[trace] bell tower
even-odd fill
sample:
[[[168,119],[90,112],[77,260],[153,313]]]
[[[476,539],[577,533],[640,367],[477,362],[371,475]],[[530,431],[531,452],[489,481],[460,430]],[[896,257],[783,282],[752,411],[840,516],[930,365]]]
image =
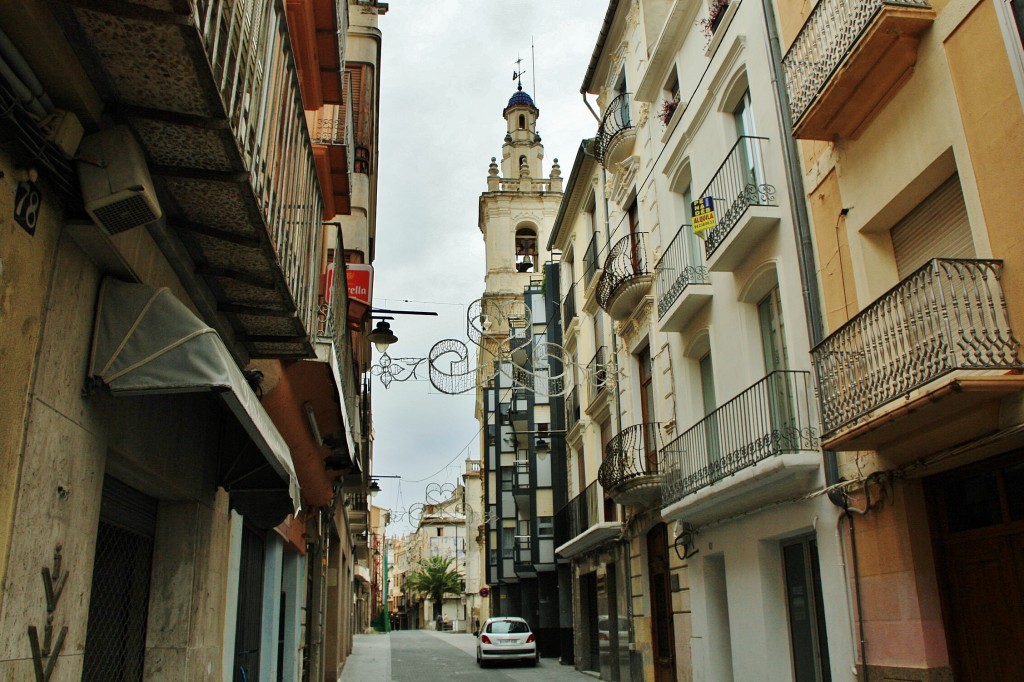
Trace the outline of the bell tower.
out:
[[[487,191],[480,196],[479,226],[484,237],[486,258],[485,294],[499,293],[520,296],[532,276],[539,276],[542,263],[550,259],[544,250],[562,198],[562,181],[560,168],[555,158],[548,178],[543,173],[544,148],[537,127],[539,110],[520,82],[503,111],[506,126],[500,164],[494,156],[488,168]]]
[[[539,112],[529,94],[524,92],[520,83],[517,90],[510,99],[503,113],[507,124],[507,130],[502,149],[501,173],[503,177],[517,178],[521,177],[538,178],[543,177],[542,161],[544,156],[544,149],[537,131],[537,122]]]

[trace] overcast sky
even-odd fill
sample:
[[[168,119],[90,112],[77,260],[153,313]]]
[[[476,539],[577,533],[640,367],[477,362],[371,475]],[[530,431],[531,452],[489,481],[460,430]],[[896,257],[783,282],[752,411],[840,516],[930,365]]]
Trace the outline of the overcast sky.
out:
[[[379,20],[383,38],[381,78],[379,185],[374,305],[380,308],[437,311],[439,317],[397,316],[391,325],[400,342],[389,349],[391,358],[425,358],[433,344],[448,337],[466,340],[465,313],[468,305],[483,294],[483,241],[478,225],[478,198],[485,189],[489,158],[499,157],[506,127],[501,113],[517,87],[512,77],[517,57],[523,58],[523,86],[539,107],[538,131],[545,146],[544,175],[548,176],[553,159],[558,158],[567,178],[581,139],[594,136],[597,124],[578,94],[608,4],[603,0],[390,0],[390,11]],[[373,503],[400,512],[424,500],[427,485],[459,482],[467,458],[479,457],[478,423],[474,416],[474,395],[449,396],[431,387],[424,362],[418,371],[419,381],[393,382],[387,390],[375,376],[373,386],[375,475],[401,475],[401,479],[380,478],[382,492]],[[388,530],[390,536],[410,529],[401,519]]]

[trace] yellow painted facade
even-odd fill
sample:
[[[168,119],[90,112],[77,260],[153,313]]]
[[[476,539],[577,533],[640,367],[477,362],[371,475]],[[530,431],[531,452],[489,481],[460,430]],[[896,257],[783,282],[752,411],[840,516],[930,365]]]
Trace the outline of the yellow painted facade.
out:
[[[990,369],[955,363],[951,371],[928,374],[927,363],[957,352],[928,345],[933,339],[911,320],[893,325],[884,311],[916,310],[907,262],[938,258],[1000,259],[1003,264],[998,284],[1014,334],[1024,321],[1022,226],[1018,197],[1024,176],[1018,157],[1024,145],[1024,113],[1018,65],[1022,50],[1018,26],[992,0],[930,2],[935,21],[920,37],[914,68],[855,136],[799,141],[805,194],[811,221],[825,330],[819,359],[828,363],[827,353],[855,349],[860,353],[835,366],[857,378],[850,365],[873,368],[848,389],[883,394],[890,372],[903,371],[912,377],[894,399],[880,400],[825,436],[826,446],[838,451],[838,471],[848,488],[852,510],[839,527],[852,595],[860,601],[853,624],[864,637],[855,661],[873,679],[1003,679],[996,656],[976,654],[987,642],[1006,651],[1003,633],[979,635],[967,603],[986,609],[1004,608],[978,566],[963,556],[1000,556],[957,518],[951,495],[967,495],[959,485],[982,472],[998,478],[1022,444],[1016,434],[1022,423],[1014,364],[990,355]],[[961,253],[946,253],[940,233],[952,220],[952,189],[945,193],[941,212],[921,213],[956,174],[968,226],[958,227]],[[784,55],[807,23],[813,24],[813,5],[783,0],[776,5]],[[952,293],[918,318],[925,325],[933,310],[958,325],[967,313],[967,299],[955,297],[957,285],[949,285]],[[835,73],[857,71],[857,61],[875,59],[853,44]],[[826,411],[845,409],[845,397],[818,385]],[[989,339],[1002,338],[994,323],[974,317],[971,324]],[[889,334],[877,343],[855,346],[873,325]],[[992,518],[990,535],[1012,538],[1011,526]],[[975,342],[972,330],[950,343],[957,348],[970,348]],[[1021,616],[1018,605],[1005,614],[988,616],[1001,622]],[[977,279],[962,284],[965,297],[976,294]],[[964,505],[985,503],[982,497],[963,501]],[[1009,560],[992,559],[997,568]]]

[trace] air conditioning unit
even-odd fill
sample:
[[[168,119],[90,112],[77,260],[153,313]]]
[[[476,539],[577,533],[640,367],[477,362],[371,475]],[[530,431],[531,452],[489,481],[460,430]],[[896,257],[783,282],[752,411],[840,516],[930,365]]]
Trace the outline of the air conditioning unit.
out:
[[[142,151],[127,126],[115,126],[84,137],[78,151],[78,172],[86,211],[97,225],[110,234],[115,234],[156,221],[162,214]]]

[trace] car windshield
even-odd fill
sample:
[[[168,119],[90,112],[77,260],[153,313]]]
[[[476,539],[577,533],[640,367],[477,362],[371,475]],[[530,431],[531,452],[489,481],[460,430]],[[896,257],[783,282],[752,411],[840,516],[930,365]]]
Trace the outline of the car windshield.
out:
[[[514,633],[526,633],[530,632],[529,626],[525,622],[519,621],[507,621],[503,620],[490,623],[487,628],[487,632],[499,634]]]

